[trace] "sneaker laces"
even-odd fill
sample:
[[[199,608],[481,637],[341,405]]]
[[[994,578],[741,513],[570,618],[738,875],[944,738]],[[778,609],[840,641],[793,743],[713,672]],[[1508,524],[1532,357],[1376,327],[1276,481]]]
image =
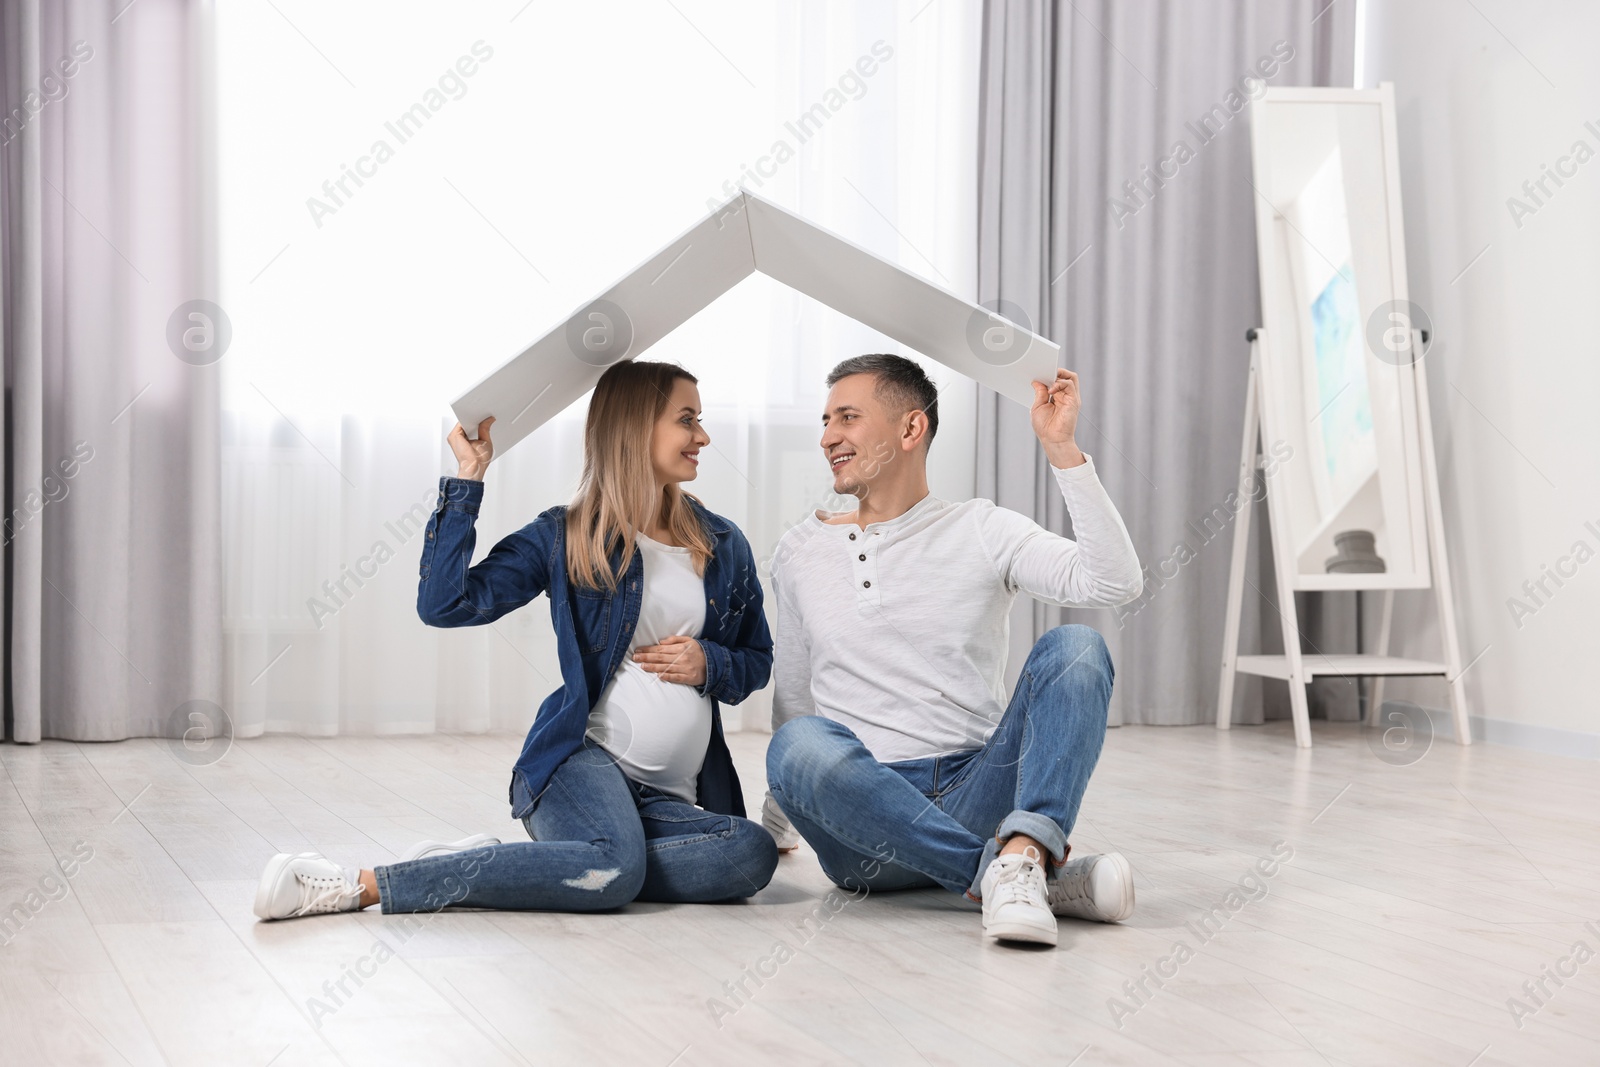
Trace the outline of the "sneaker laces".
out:
[[[1050,893],[1050,902],[1053,908],[1072,908],[1076,914],[1088,913],[1099,914],[1099,909],[1092,892],[1092,859],[1081,862],[1073,861],[1058,872]]]
[[[337,912],[351,909],[351,904],[359,901],[361,890],[360,885],[352,886],[341,876],[303,873],[297,872],[296,877],[300,885],[300,900],[294,914],[302,915]]]
[[[1080,870],[1063,870],[1057,875],[1053,897],[1058,902],[1076,904],[1092,903],[1092,899],[1087,868]]]
[[[1021,859],[1015,864],[1004,862],[1011,857],[1001,857],[1002,867],[993,890],[996,906],[1014,902],[1034,902],[1046,898],[1044,872],[1040,864],[1026,851],[1016,854]]]

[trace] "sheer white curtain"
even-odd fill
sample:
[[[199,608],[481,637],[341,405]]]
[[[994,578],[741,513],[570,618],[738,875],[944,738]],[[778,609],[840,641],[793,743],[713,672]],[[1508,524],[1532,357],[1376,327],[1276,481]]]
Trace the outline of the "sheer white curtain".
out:
[[[222,302],[234,331],[224,362],[224,517],[228,707],[239,735],[521,730],[559,679],[547,604],[541,600],[489,627],[446,631],[424,628],[413,610],[421,529],[447,461],[448,401],[681,231],[740,183],[969,298],[974,288],[978,4],[635,3],[598,5],[327,5],[224,5],[219,17]],[[815,447],[824,373],[839,358],[898,345],[759,275],[751,278],[650,351],[698,374],[712,445],[693,490],[742,527],[763,559],[786,527],[827,498],[828,477]],[[488,476],[478,553],[575,489],[584,401],[496,461]],[[972,495],[973,405],[971,385],[930,366],[946,385],[933,491],[957,499]],[[743,722],[765,724],[768,704],[759,695],[743,708]]]

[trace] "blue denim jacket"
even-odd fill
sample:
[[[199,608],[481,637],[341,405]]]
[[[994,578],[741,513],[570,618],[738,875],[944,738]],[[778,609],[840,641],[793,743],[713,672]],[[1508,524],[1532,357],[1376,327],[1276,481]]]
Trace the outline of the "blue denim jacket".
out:
[[[529,603],[542,592],[549,595],[563,685],[543,701],[511,775],[510,793],[513,819],[528,815],[557,766],[583,746],[590,711],[630,648],[641,609],[642,553],[636,551],[615,593],[571,587],[567,580],[564,506],[553,507],[495,545],[483,560],[469,568],[476,540],[475,523],[482,500],[483,482],[445,477],[426,530],[420,566],[417,613],[425,624],[446,627],[487,624]],[[763,596],[751,547],[738,527],[687,498],[713,539],[715,549],[703,575],[708,607],[700,641],[706,659],[706,680],[696,691],[712,697],[713,727],[697,786],[699,806],[720,814],[745,816],[740,784],[724,739],[718,702],[735,704],[768,683],[772,661],[772,641],[763,611]]]

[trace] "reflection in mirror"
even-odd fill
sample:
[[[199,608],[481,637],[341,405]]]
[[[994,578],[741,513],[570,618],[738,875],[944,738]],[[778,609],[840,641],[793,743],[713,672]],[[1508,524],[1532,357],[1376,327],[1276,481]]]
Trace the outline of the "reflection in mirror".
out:
[[[1311,298],[1310,309],[1313,373],[1308,376],[1308,406],[1314,403],[1311,465],[1319,510],[1324,515],[1340,515],[1360,489],[1378,474],[1370,399],[1361,348],[1358,303],[1349,252],[1349,236],[1340,152],[1335,146],[1291,207],[1301,231],[1315,234],[1299,242],[1300,262]]]
[[[1412,382],[1409,364],[1386,349],[1379,360],[1368,335],[1369,322],[1387,323],[1386,308],[1405,294],[1395,291],[1392,240],[1398,240],[1399,218],[1390,218],[1382,112],[1378,103],[1273,100],[1270,93],[1254,110],[1253,147],[1259,194],[1258,215],[1265,335],[1262,356],[1263,417],[1268,446],[1281,441],[1292,447],[1297,461],[1283,465],[1286,537],[1301,575],[1384,572],[1398,585],[1426,584],[1427,569],[1414,429],[1409,413]]]

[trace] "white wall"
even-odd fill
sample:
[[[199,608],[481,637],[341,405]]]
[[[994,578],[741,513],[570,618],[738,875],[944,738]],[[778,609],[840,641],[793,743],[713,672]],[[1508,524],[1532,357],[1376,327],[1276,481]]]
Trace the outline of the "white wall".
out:
[[[1432,316],[1437,338],[1427,357],[1442,491],[1465,660],[1482,655],[1466,675],[1477,737],[1600,758],[1600,701],[1587,671],[1600,653],[1600,368],[1593,317],[1600,289],[1600,73],[1591,53],[1600,33],[1600,5],[1578,0],[1532,3],[1443,0],[1366,0],[1363,87],[1395,82],[1411,293]],[[1400,594],[1396,609],[1397,654],[1437,655],[1437,633],[1425,594]],[[1536,206],[1521,187],[1570,152],[1580,140],[1595,154]],[[1390,692],[1437,708],[1446,702],[1440,683],[1417,680],[1391,686]],[[1564,559],[1572,575],[1533,599],[1522,589]],[[1514,196],[1536,210],[1517,221],[1507,206]],[[1571,556],[1580,541],[1594,557],[1581,565]],[[1533,611],[1515,619],[1512,597]]]

